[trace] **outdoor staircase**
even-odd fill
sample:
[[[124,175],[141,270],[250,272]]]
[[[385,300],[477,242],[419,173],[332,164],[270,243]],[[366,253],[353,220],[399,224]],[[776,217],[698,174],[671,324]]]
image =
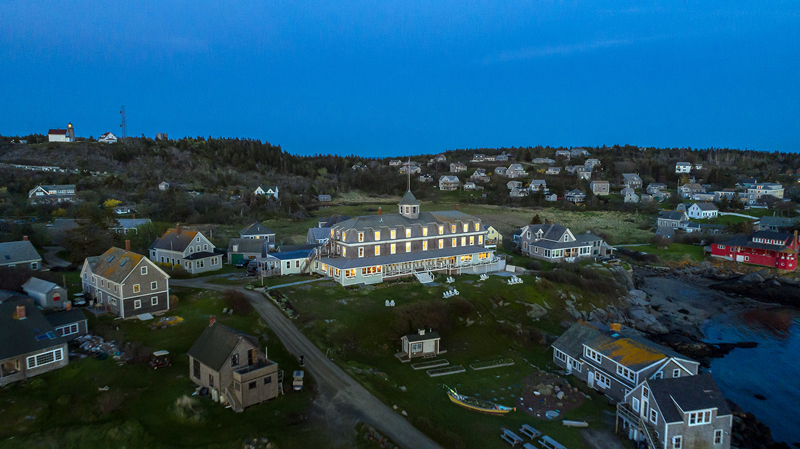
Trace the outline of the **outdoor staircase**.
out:
[[[428,271],[424,271],[422,272],[415,272],[414,274],[417,279],[420,283],[425,284],[431,283],[433,282],[433,278],[432,274]]]

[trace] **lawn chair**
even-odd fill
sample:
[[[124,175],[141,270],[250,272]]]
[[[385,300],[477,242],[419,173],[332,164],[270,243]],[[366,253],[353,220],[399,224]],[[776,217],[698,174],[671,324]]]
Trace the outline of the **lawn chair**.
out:
[[[222,312],[222,314],[226,314],[228,310],[228,308],[224,308]]]

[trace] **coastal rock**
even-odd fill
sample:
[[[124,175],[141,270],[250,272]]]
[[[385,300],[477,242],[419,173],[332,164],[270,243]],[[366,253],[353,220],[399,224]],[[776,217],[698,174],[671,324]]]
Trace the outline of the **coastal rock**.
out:
[[[666,334],[670,331],[651,314],[647,312],[644,308],[633,308],[629,310],[629,315],[634,324],[634,327],[640,331],[655,334]]]
[[[528,308],[527,315],[530,317],[535,319],[543,316],[547,314],[547,310],[543,307],[537,304],[528,304],[529,310]]]
[[[647,305],[648,303],[647,299],[647,295],[644,291],[635,289],[629,292],[629,295],[633,304],[636,305]]]
[[[756,284],[761,283],[765,281],[764,277],[757,273],[751,273],[749,274],[744,276],[739,280],[743,283],[748,284]]]
[[[567,311],[575,320],[579,320],[583,318],[580,312],[575,309],[575,308],[571,306],[567,306]]]

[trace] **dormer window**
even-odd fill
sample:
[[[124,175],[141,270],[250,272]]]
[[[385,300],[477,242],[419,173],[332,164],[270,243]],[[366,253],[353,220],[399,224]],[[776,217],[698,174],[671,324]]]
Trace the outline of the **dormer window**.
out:
[[[444,227],[445,226],[441,225],[438,227],[439,235],[443,235],[444,233]]]
[[[469,228],[469,227],[468,223],[464,223],[463,226],[463,232],[468,232]]]
[[[480,224],[476,222],[474,225],[475,231],[479,231]]]
[[[377,241],[381,240],[380,239],[380,235],[381,235],[380,231],[375,231],[374,234],[374,239]]]
[[[396,239],[396,230],[392,229],[390,232],[390,238],[392,239]]]
[[[406,228],[405,230],[405,234],[406,238],[410,238],[411,236],[411,230],[410,228]]]
[[[422,231],[423,236],[427,236],[428,234],[428,228],[423,226]]]
[[[568,235],[564,235],[564,240],[565,242],[568,241]]]
[[[452,225],[451,226],[451,233],[456,233],[456,225],[454,224]]]
[[[364,234],[363,232],[359,232],[358,235],[358,240],[359,242],[363,242],[364,240]]]

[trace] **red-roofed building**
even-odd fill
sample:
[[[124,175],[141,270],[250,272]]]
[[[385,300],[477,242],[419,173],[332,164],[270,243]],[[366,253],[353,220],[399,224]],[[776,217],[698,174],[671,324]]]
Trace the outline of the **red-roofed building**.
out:
[[[797,268],[798,242],[797,232],[793,234],[770,231],[757,231],[751,236],[738,236],[726,242],[712,244],[711,251],[712,256],[740,262],[776,268],[793,272]]]
[[[67,129],[50,129],[48,132],[48,142],[74,142],[75,138],[74,129],[72,124],[68,123]]]

